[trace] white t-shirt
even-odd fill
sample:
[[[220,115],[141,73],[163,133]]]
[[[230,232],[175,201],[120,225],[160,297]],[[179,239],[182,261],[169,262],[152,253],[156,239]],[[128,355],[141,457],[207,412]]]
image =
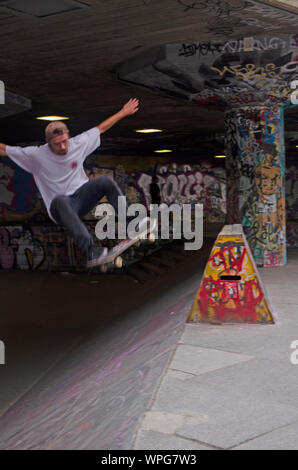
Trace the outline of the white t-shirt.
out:
[[[80,187],[89,180],[83,168],[83,163],[87,156],[100,146],[100,133],[99,128],[95,127],[89,130],[69,139],[68,151],[66,155],[58,155],[52,152],[48,144],[40,146],[30,146],[24,147],[12,146],[6,145],[6,154],[18,165],[25,170],[32,174],[46,206],[50,218],[54,220],[50,213],[50,206],[53,199],[59,195],[71,195]]]

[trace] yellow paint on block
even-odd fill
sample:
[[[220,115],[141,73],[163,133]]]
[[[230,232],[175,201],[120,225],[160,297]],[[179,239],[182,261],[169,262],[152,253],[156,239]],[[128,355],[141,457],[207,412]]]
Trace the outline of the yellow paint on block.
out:
[[[237,224],[225,226],[218,236],[212,250],[205,269],[202,280],[194,301],[189,317],[187,322],[229,323],[241,322],[256,323],[274,323],[273,316],[264,288],[241,226]]]

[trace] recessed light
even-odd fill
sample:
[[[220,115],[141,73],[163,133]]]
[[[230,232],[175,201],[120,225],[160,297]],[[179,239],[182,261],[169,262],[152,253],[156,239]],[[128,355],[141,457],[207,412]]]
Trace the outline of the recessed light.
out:
[[[169,153],[173,151],[170,149],[159,149],[161,150],[156,150],[153,152],[158,153]]]
[[[160,129],[138,129],[136,130],[135,131],[135,132],[140,133],[153,133],[164,132]]]
[[[43,116],[35,118],[38,120],[53,121],[58,121],[70,119],[68,117],[58,116],[52,115],[54,116]]]

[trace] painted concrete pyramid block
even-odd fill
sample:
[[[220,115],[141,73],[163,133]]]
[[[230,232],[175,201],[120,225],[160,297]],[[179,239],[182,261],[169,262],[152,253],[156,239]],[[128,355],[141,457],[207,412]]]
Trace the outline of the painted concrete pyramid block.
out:
[[[228,323],[237,323],[241,322],[252,323],[274,323],[272,310],[259,274],[241,225],[226,225],[219,234],[216,240],[207,263],[200,286],[197,293],[187,322]]]

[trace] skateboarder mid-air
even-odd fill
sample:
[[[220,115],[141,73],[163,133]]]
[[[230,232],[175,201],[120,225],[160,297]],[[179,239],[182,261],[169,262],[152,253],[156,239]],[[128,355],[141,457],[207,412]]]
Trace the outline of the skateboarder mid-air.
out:
[[[8,156],[20,167],[32,174],[46,206],[50,218],[57,224],[64,226],[69,232],[86,258],[87,262],[105,257],[108,249],[95,246],[93,238],[90,234],[80,218],[85,215],[96,206],[105,195],[117,214],[118,202],[118,197],[123,195],[120,189],[113,179],[105,175],[99,176],[89,180],[83,168],[83,163],[87,156],[100,146],[100,136],[120,120],[125,117],[133,114],[138,111],[139,102],[137,98],[132,98],[122,107],[120,111],[106,119],[98,125],[74,137],[70,138],[68,129],[64,122],[55,121],[50,123],[45,130],[46,144],[39,146],[29,146],[25,147],[11,146],[0,143],[0,156]]]

